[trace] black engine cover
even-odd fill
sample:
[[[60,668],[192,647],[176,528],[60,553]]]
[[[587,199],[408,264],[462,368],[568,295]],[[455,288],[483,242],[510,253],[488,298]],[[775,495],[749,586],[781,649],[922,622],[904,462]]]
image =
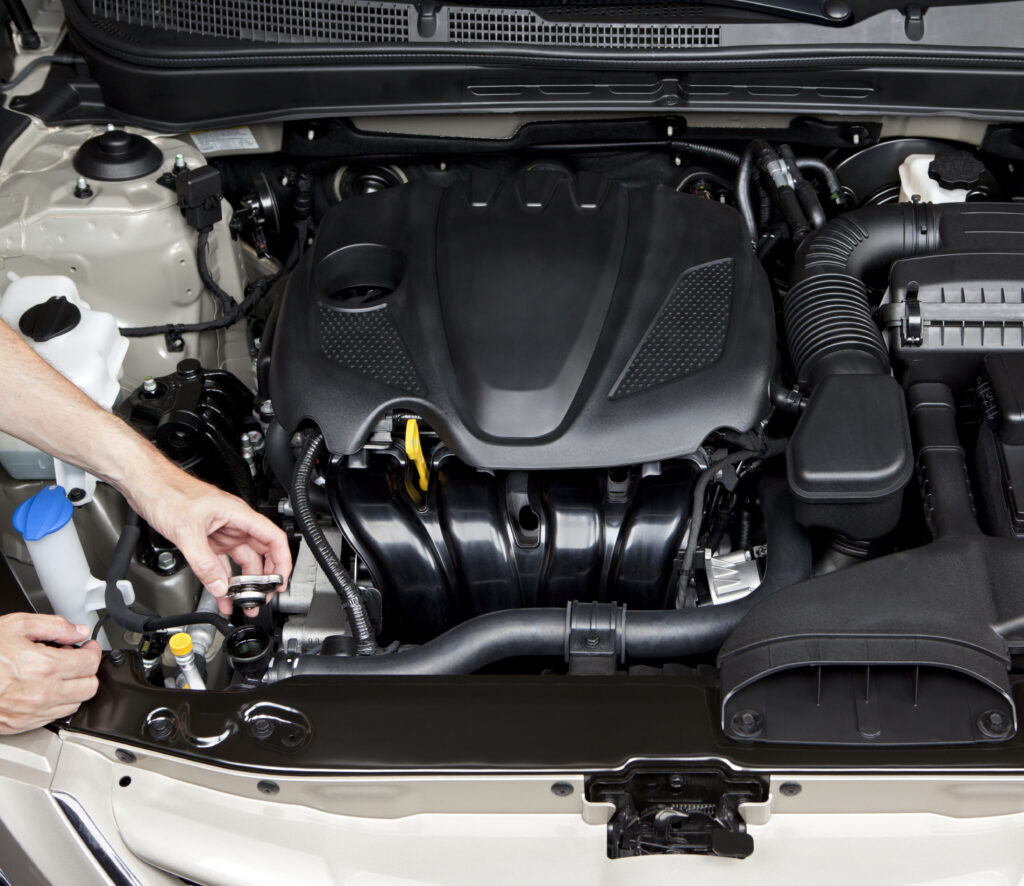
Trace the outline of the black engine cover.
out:
[[[273,337],[269,388],[280,422],[291,431],[310,418],[322,429],[331,452],[350,455],[360,449],[385,411],[416,411],[467,464],[496,469],[547,469],[635,464],[690,453],[717,427],[748,430],[765,414],[775,335],[769,284],[745,239],[739,215],[732,208],[660,187],[639,187],[551,170],[536,170],[502,182],[483,173],[445,188],[418,183],[344,201],[327,212],[310,257],[290,278]]]

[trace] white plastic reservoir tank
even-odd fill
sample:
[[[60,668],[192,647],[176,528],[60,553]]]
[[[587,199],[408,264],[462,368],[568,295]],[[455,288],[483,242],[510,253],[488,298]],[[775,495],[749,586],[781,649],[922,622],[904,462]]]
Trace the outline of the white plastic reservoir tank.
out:
[[[120,391],[119,380],[129,342],[119,334],[116,321],[110,313],[92,311],[80,297],[73,281],[66,276],[28,276],[19,278],[11,273],[9,284],[0,301],[0,316],[45,360],[100,405],[108,409],[114,406]],[[83,490],[72,497],[76,505],[91,501],[97,480],[78,468],[58,461],[15,438],[0,432],[0,463],[13,478],[22,480],[53,479],[67,490]]]

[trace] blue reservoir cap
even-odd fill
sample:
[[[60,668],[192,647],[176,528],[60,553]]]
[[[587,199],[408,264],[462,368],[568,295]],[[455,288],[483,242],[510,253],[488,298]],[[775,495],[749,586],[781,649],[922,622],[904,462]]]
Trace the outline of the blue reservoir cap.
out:
[[[74,507],[67,498],[65,490],[59,486],[53,486],[42,490],[25,501],[15,510],[12,521],[15,529],[23,535],[26,540],[33,541],[41,539],[63,528],[72,518]]]

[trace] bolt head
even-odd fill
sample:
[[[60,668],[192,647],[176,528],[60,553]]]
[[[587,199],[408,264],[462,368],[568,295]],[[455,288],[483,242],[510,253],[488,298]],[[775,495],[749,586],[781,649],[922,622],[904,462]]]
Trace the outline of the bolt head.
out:
[[[785,782],[780,787],[780,792],[783,796],[792,797],[799,795],[803,789],[801,784],[793,782]]]
[[[277,783],[267,780],[262,780],[256,785],[259,792],[266,795],[276,795],[281,790]]]
[[[573,785],[567,782],[556,782],[551,787],[552,793],[559,797],[566,797],[571,795],[574,791]]]
[[[750,709],[745,709],[735,713],[731,719],[730,723],[732,731],[737,735],[746,738],[753,738],[760,734],[764,727],[764,717],[760,712]]]
[[[169,551],[161,551],[157,558],[157,565],[159,570],[165,572],[169,572],[175,568],[177,564],[177,559],[173,552]]]
[[[162,741],[169,739],[174,733],[176,728],[174,720],[168,716],[158,716],[149,721],[147,727],[150,737],[155,740]]]
[[[996,739],[1008,737],[1013,728],[1012,718],[1004,712],[999,710],[989,710],[979,716],[977,722],[978,729],[985,737]]]

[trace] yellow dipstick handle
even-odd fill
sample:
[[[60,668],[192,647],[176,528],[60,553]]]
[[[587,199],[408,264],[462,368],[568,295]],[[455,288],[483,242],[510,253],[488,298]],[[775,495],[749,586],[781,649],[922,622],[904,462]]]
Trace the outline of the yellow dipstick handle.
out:
[[[405,439],[406,456],[414,463],[418,471],[420,488],[425,492],[428,488],[428,482],[429,476],[427,464],[423,451],[420,438],[418,422],[414,419],[409,419],[406,424]]]

